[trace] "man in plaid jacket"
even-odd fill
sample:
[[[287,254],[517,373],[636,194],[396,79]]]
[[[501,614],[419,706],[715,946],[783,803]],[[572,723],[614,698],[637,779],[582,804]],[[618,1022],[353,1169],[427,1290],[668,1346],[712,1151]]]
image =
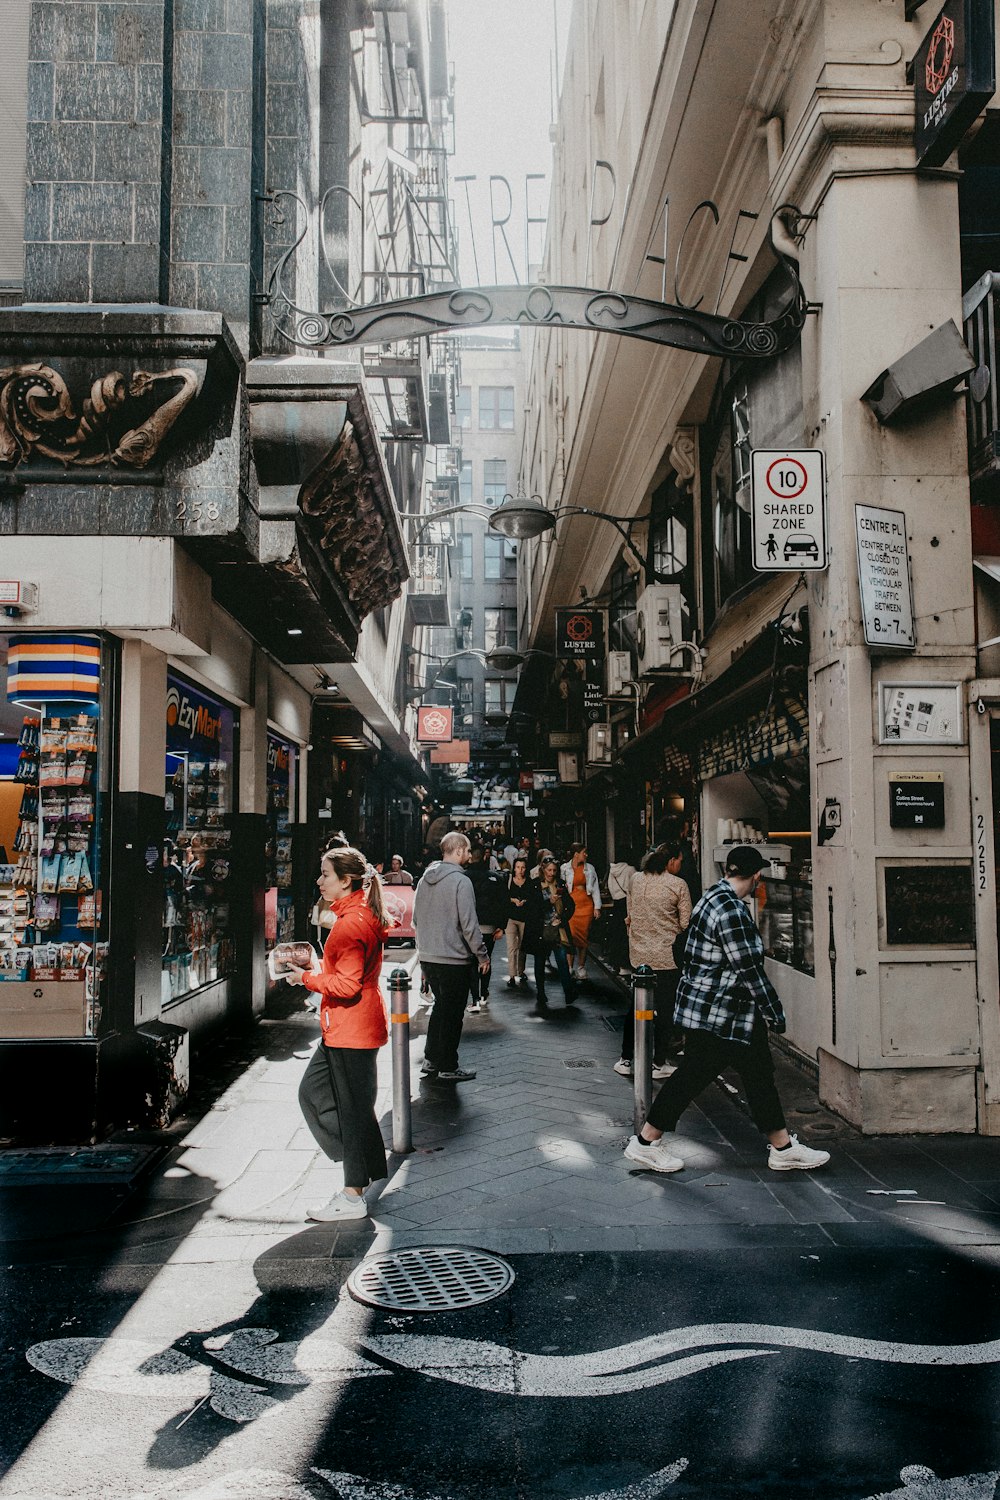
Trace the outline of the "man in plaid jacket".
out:
[[[789,1135],[776,1087],[767,1031],[784,1032],[786,1023],[778,995],[765,972],[762,940],[745,901],[757,889],[764,860],[753,846],[735,846],[729,851],[723,878],[703,895],[694,909],[688,933],[683,970],[678,988],[674,1021],[685,1033],[685,1051],[679,1066],[659,1091],[639,1135],[630,1138],[624,1157],[664,1174],[682,1169],[684,1162],[665,1147],[663,1135],[674,1130],[682,1110],[724,1069],[731,1068],[740,1076],[755,1123],[769,1141],[768,1166],[773,1170],[814,1169],[829,1161],[829,1152],[808,1148]]]

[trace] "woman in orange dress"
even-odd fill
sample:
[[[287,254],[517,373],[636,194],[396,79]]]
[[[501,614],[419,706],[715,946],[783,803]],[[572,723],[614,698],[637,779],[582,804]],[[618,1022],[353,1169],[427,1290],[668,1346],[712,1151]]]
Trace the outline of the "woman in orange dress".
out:
[[[602,910],[599,881],[594,866],[587,862],[587,850],[585,845],[575,842],[571,847],[569,861],[562,867],[561,877],[571,895],[574,907],[574,914],[569,924],[569,930],[576,953],[576,977],[581,980],[586,977],[586,962],[591,927],[595,917]]]

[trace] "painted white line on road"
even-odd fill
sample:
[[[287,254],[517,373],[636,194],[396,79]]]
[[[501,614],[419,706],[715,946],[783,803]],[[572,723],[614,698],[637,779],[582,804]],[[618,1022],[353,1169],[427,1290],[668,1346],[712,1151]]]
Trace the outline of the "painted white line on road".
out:
[[[361,1346],[405,1368],[456,1384],[508,1394],[539,1397],[574,1397],[619,1394],[667,1383],[725,1362],[774,1354],[785,1348],[854,1359],[909,1365],[943,1366],[992,1364],[1000,1361],[1000,1339],[971,1345],[925,1345],[873,1340],[798,1328],[746,1323],[695,1325],[589,1354],[559,1356],[521,1353],[489,1342],[419,1335],[368,1336],[360,1339]],[[683,1358],[674,1357],[708,1344],[712,1348]]]

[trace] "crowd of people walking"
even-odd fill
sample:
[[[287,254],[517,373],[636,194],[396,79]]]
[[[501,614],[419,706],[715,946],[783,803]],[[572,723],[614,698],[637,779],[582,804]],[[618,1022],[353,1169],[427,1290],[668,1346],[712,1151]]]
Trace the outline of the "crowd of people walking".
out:
[[[466,1013],[488,1010],[494,945],[506,938],[508,989],[529,988],[525,957],[533,958],[534,1015],[550,1016],[547,982],[554,972],[566,1007],[574,1006],[586,968],[593,924],[608,907],[606,957],[621,975],[645,965],[654,975],[653,1078],[662,1085],[640,1130],[625,1146],[625,1157],[656,1172],[673,1173],[685,1164],[664,1142],[686,1107],[726,1067],[740,1075],[754,1121],[768,1141],[768,1165],[774,1170],[811,1169],[826,1163],[830,1154],[803,1146],[788,1132],[775,1084],[767,1032],[785,1029],[780,1001],[764,969],[762,942],[747,904],[759,882],[763,860],[751,845],[732,848],[721,879],[696,901],[682,873],[689,850],[679,839],[649,850],[637,870],[626,858],[612,864],[606,884],[607,902],[585,845],[574,842],[562,864],[553,851],[518,846],[497,850],[452,830],[415,885],[413,916],[420,965],[433,999],[420,1078],[435,1085],[473,1081],[476,1071],[460,1066],[459,1050]],[[305,1121],[325,1155],[344,1164],[344,1188],[308,1215],[319,1222],[366,1217],[365,1188],[386,1175],[385,1149],[375,1112],[377,1052],[388,1040],[387,1014],[379,983],[390,920],[382,896],[383,885],[411,882],[400,856],[393,856],[385,875],[338,835],[323,852],[317,884],[323,910],[316,920],[325,935],[322,955],[309,966],[292,965],[285,977],[318,997],[322,1039],[306,1069],[298,1093]],[[634,1033],[627,1017],[616,1072],[630,1077],[634,1070]]]

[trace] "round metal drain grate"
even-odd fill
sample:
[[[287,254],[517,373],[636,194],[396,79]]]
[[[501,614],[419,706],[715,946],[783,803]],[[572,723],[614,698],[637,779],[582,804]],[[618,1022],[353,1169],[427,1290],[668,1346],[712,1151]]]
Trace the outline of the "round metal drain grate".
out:
[[[352,1272],[347,1281],[348,1290],[355,1299],[368,1305],[400,1311],[418,1312],[460,1309],[488,1301],[506,1292],[514,1281],[514,1271],[503,1259],[478,1249],[457,1246],[411,1248],[374,1256],[366,1260]]]

